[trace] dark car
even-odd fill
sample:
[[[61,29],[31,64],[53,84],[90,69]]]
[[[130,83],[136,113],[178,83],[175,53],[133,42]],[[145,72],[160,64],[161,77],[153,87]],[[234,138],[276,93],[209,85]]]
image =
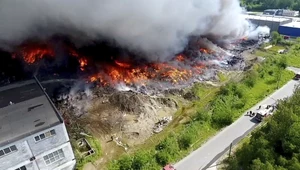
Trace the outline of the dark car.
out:
[[[298,72],[298,75],[297,73],[293,79],[296,80],[300,80],[300,74]]]
[[[260,114],[256,114],[255,119],[259,122],[261,122],[263,120],[264,116]]]

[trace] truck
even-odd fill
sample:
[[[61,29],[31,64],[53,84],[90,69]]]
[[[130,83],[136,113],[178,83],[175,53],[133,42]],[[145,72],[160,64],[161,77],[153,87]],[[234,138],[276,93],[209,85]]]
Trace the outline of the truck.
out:
[[[262,105],[264,106],[260,106],[260,107],[256,112],[255,119],[259,122],[260,122],[265,118],[273,114],[274,110],[275,110],[275,106],[271,105]]]

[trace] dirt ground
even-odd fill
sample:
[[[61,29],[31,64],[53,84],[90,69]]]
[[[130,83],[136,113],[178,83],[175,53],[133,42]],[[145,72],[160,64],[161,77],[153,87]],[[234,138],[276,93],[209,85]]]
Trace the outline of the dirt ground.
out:
[[[84,167],[84,170],[90,170],[94,168],[99,169],[103,169],[103,165],[122,154],[131,151],[137,145],[141,144],[154,134],[153,127],[158,121],[165,117],[173,117],[179,107],[177,102],[189,102],[193,97],[193,93],[183,90],[171,90],[162,96],[151,96],[139,93],[129,91],[125,92],[117,92],[109,94],[103,94],[95,96],[88,102],[92,105],[85,114],[79,116],[76,122],[83,126],[85,130],[100,141],[102,156],[101,158],[92,164],[89,164]],[[121,145],[117,145],[117,141],[121,142]],[[176,93],[176,99],[173,97]]]

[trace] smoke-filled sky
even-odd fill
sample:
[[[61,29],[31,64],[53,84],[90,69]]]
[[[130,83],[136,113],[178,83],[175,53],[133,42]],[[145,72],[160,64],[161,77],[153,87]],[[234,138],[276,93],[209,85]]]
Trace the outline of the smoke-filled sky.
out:
[[[46,38],[54,34],[65,34],[81,42],[88,42],[89,40],[102,39],[112,40],[122,47],[142,52],[151,55],[159,55],[164,56],[180,52],[185,46],[189,37],[196,35],[214,35],[220,37],[239,37],[244,36],[250,24],[245,20],[241,14],[242,10],[238,0],[0,0],[0,45],[3,48],[17,45],[26,39],[31,38]]]

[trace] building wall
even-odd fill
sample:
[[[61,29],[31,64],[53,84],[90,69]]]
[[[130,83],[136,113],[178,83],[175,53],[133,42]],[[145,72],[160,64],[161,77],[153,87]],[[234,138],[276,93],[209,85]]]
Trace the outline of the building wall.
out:
[[[294,37],[300,37],[300,28],[292,27],[280,26],[278,31],[279,33],[280,34],[289,36]]]
[[[269,27],[271,32],[274,31],[278,31],[278,29],[281,24],[280,22],[270,21],[262,20],[250,19],[250,21],[254,24],[258,26],[267,26]]]
[[[69,162],[71,165],[70,169],[73,169],[75,162],[74,155],[71,146],[69,142],[69,138],[64,124],[58,124],[58,125],[48,129],[35,134],[33,134],[23,139],[10,144],[6,146],[0,148],[1,149],[5,148],[12,145],[16,145],[17,151],[4,156],[0,158],[0,170],[13,170],[22,166],[26,165],[26,168],[30,170],[52,170],[60,167],[60,166]],[[42,157],[59,149],[62,149],[64,153],[64,159],[54,163],[47,166]],[[37,142],[35,141],[34,137],[48,131],[54,129],[56,133],[55,135]],[[30,161],[30,160],[34,156],[36,160]],[[70,170],[66,166],[66,170]]]

